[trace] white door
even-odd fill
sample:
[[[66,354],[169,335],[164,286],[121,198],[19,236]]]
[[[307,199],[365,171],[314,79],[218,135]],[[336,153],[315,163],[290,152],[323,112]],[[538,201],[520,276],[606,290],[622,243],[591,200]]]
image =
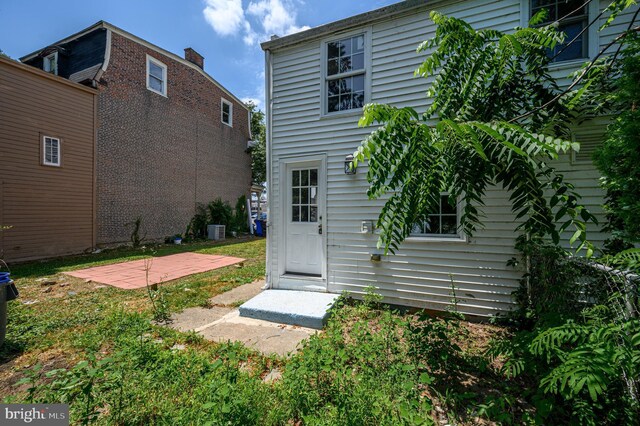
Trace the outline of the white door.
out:
[[[322,220],[324,212],[324,177],[320,161],[293,164],[289,164],[287,168],[287,176],[286,219],[285,224],[286,232],[286,254],[285,273],[288,274],[321,277],[324,257]]]

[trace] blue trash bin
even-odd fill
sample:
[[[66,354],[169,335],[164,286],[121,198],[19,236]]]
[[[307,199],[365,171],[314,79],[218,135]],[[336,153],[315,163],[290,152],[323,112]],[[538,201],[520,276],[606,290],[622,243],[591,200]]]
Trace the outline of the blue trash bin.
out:
[[[18,297],[18,291],[10,277],[10,273],[6,272],[0,272],[0,346],[2,346],[4,342],[6,334],[7,318],[7,302]]]
[[[259,219],[255,221],[256,225],[256,235],[261,237],[265,237],[266,235],[266,222],[267,221]]]

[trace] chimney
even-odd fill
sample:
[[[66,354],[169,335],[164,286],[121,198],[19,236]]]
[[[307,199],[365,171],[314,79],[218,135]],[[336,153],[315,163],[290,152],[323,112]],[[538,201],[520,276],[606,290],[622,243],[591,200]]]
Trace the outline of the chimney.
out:
[[[184,55],[185,59],[190,62],[196,65],[202,69],[204,69],[204,59],[202,55],[201,55],[193,49],[189,47],[184,49],[185,54]]]

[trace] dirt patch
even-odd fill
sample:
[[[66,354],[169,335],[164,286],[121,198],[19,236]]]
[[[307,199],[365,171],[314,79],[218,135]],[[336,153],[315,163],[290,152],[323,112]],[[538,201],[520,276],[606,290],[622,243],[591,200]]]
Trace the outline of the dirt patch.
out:
[[[42,365],[42,374],[55,369],[68,368],[77,362],[75,355],[70,353],[66,350],[56,348],[37,353],[29,353],[20,356],[0,365],[0,395],[18,395],[26,392],[29,386],[28,384],[16,385],[16,383],[27,376],[25,373],[38,364]]]

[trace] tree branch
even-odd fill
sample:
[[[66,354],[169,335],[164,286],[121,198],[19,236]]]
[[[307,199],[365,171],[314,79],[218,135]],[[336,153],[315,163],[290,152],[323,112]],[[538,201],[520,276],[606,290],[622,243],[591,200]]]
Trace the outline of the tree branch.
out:
[[[570,41],[557,53],[549,60],[552,62],[559,56],[568,48],[581,36],[593,25],[602,17],[606,9],[603,9],[597,16]],[[577,11],[581,8],[589,4],[592,0],[589,1],[582,6],[561,19],[564,19],[571,15]],[[559,20],[555,22],[559,22]]]
[[[568,93],[579,84],[586,75],[594,66],[596,62],[608,49],[631,33],[640,32],[640,27],[635,27],[623,33],[618,36],[604,47],[600,51],[596,56],[582,72],[572,83],[569,87],[544,104],[528,112],[509,120],[510,123],[518,121],[531,115],[541,110],[550,106]]]

